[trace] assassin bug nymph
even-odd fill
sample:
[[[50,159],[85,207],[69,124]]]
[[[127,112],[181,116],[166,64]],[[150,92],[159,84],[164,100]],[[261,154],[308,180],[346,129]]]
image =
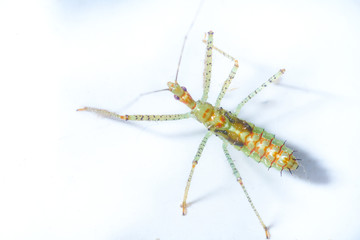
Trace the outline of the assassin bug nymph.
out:
[[[185,87],[180,86],[177,80],[177,74],[174,82],[167,82],[168,90],[174,94],[175,99],[185,104],[192,111],[182,114],[160,115],[120,115],[106,110],[89,107],[78,109],[78,111],[87,111],[96,113],[109,118],[119,119],[127,121],[165,121],[186,119],[192,117],[204,125],[208,131],[202,140],[192,163],[192,165],[185,189],[184,197],[181,205],[184,216],[187,212],[187,206],[186,202],[193,174],[196,166],[201,156],[203,150],[209,138],[213,134],[223,140],[222,146],[227,160],[249,203],[265,231],[266,238],[270,237],[268,229],[254,205],[245,187],[241,177],[228,151],[228,145],[231,145],[256,161],[261,162],[269,168],[273,167],[281,171],[286,170],[291,171],[297,169],[298,165],[297,161],[293,154],[293,150],[285,146],[285,142],[280,140],[276,139],[274,135],[267,132],[251,123],[237,117],[242,107],[253,97],[271,83],[277,80],[286,70],[282,69],[245,98],[236,108],[233,112],[227,111],[220,107],[220,103],[236,73],[239,66],[237,60],[213,45],[213,32],[210,31],[203,41],[206,45],[206,56],[204,64],[203,81],[203,92],[201,100],[194,101]],[[228,77],[224,83],[214,106],[207,102],[212,70],[212,54],[213,48],[227,58],[234,62],[233,67]],[[178,69],[180,65],[182,52],[181,52]]]

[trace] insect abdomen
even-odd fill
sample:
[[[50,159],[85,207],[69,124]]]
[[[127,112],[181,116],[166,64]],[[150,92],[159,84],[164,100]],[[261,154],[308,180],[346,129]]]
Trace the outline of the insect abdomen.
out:
[[[293,155],[293,150],[285,146],[285,142],[280,140],[276,139],[274,135],[267,132],[263,129],[249,124],[252,128],[252,131],[247,134],[244,138],[244,145],[241,147],[236,147],[240,150],[246,155],[250,157],[259,162],[263,162],[268,168],[273,167],[281,171],[285,169],[289,170],[293,170],[297,169],[298,165],[296,159]]]
[[[196,107],[191,113],[211,131],[215,133],[215,135],[228,142],[233,146],[258,162],[263,162],[268,168],[273,167],[281,171],[284,170],[295,170],[298,166],[296,159],[293,155],[293,150],[285,146],[285,142],[280,140],[276,139],[274,135],[267,132],[263,129],[255,126],[253,124],[238,118],[232,113],[221,108],[214,108],[211,104],[203,103],[198,101]]]

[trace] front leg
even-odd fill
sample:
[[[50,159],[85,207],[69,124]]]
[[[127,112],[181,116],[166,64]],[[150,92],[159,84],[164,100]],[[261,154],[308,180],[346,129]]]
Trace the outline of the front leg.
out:
[[[181,114],[161,115],[120,115],[116,113],[108,111],[108,110],[101,109],[89,107],[86,107],[82,108],[76,110],[78,111],[84,111],[93,112],[101,116],[117,120],[122,120],[129,121],[127,120],[136,121],[160,121],[179,120],[186,119],[190,117],[191,116],[190,112],[188,113]]]
[[[213,33],[214,32],[210,31],[208,33],[208,39],[206,43],[207,45],[207,49],[204,63],[203,82],[203,94],[201,100],[201,101],[206,102],[208,98],[208,96],[210,85],[211,78],[212,64],[212,57],[213,37]]]

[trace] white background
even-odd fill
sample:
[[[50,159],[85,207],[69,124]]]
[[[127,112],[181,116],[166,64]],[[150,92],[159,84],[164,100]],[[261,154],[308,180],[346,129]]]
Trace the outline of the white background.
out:
[[[165,88],[167,81],[173,81],[183,41],[200,1],[105,1],[0,1],[0,110],[0,239],[257,239],[264,239],[264,233],[234,177],[222,151],[220,139],[211,137],[195,172],[188,200],[192,203],[185,218],[181,214],[180,204],[193,157],[206,130],[194,120],[152,123],[126,123],[102,118],[89,113],[75,111],[78,107],[88,106],[99,107],[125,114],[158,114],[187,112],[186,107],[175,101],[167,91],[135,99],[142,93]],[[295,155],[303,160],[297,173],[280,175],[275,169],[268,170],[234,149],[230,152],[238,167],[248,190],[265,223],[269,225],[272,239],[360,239],[359,148],[360,118],[359,81],[360,51],[360,4],[356,1],[276,1],[205,1],[188,37],[178,79],[197,100],[202,96],[202,75],[205,46],[201,41],[208,30],[214,30],[214,44],[239,59],[240,68],[228,94],[223,101],[223,107],[231,110],[248,94],[281,68],[287,69],[280,85],[268,87],[245,106],[239,116],[273,133],[280,139],[286,139],[289,146],[297,151]],[[209,102],[214,101],[232,66],[231,61],[214,52],[213,75]]]

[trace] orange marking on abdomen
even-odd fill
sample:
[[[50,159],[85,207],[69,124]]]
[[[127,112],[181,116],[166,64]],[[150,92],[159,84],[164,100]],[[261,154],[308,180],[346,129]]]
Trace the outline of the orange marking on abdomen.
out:
[[[283,167],[284,170],[285,166],[286,168],[290,161],[293,161],[292,154],[293,156],[293,151],[288,157],[288,159],[284,161],[285,163]],[[295,161],[296,163],[296,160]]]
[[[272,142],[274,138],[273,137],[270,141],[269,145],[264,148],[264,154],[259,158],[261,159],[265,156],[269,155],[268,154],[267,151],[270,146],[272,146]]]
[[[256,153],[259,149],[259,147],[257,147],[257,143],[261,140],[262,140],[263,131],[260,135],[259,139],[258,140],[254,142],[254,147],[251,151],[250,154],[251,154],[255,151]]]
[[[248,144],[247,138],[251,135],[251,139],[252,137],[254,133],[254,132],[249,133],[251,134],[246,135],[244,141],[244,145],[247,146]]]
[[[277,162],[277,158],[275,156],[274,159],[271,163],[270,166],[271,168],[275,161],[275,164]]]

